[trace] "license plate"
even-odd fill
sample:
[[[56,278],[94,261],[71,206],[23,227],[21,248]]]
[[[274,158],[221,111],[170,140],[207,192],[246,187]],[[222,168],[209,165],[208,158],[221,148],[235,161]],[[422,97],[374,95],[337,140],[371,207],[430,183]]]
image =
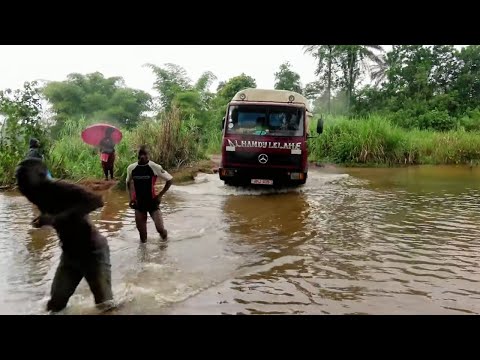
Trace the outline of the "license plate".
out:
[[[273,180],[265,179],[251,179],[251,184],[269,185],[273,185]]]

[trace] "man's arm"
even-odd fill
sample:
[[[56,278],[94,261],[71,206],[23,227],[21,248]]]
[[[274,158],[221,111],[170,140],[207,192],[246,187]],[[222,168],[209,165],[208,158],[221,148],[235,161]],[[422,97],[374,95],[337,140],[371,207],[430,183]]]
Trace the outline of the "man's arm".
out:
[[[64,201],[68,201],[69,208],[55,215],[43,213],[40,216],[33,220],[32,224],[34,227],[51,226],[55,226],[55,222],[63,222],[72,218],[80,218],[85,216],[96,209],[101,208],[104,204],[102,197],[72,184],[63,184],[63,186],[73,187],[69,190],[70,194],[64,194],[65,198]]]
[[[149,164],[153,171],[156,176],[162,179],[166,182],[163,188],[157,196],[159,200],[166,193],[172,184],[173,177],[165,170],[163,169],[161,165],[157,164],[150,160]]]
[[[58,221],[62,221],[74,217],[83,217],[88,214],[104,206],[103,200],[101,196],[80,188],[81,189],[77,189],[79,198],[69,209],[60,213],[53,217],[53,224]]]
[[[160,200],[162,196],[167,192],[170,187],[172,183],[172,180],[167,180],[163,188],[158,195],[158,197]]]

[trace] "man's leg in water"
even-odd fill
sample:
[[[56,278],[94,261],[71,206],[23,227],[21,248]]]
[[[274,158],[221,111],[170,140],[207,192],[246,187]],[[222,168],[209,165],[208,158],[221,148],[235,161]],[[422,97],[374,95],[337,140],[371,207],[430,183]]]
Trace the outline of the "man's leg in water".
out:
[[[85,264],[84,274],[87,282],[94,296],[95,304],[101,309],[106,310],[114,306],[111,282],[111,274],[110,251],[108,245],[92,252]]]
[[[59,312],[66,307],[70,297],[71,297],[83,277],[82,271],[79,267],[69,256],[62,252],[60,262],[57,268],[53,281],[51,289],[51,297],[47,304],[47,311]]]
[[[135,216],[136,226],[139,232],[141,242],[143,242],[143,243],[147,241],[147,212],[143,212],[139,210],[135,210]]]
[[[158,232],[164,241],[167,237],[167,231],[164,227],[162,216],[160,209],[156,209],[156,210],[150,212],[150,215],[154,221],[157,232]]]

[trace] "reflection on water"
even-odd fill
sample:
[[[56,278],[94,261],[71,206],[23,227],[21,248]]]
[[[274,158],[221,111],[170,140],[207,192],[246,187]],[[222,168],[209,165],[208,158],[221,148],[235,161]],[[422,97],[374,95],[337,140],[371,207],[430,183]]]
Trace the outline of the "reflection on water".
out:
[[[280,191],[226,188],[216,175],[200,175],[192,185],[173,186],[165,198],[162,208],[170,238],[166,246],[162,246],[151,219],[148,224],[149,242],[141,245],[125,192],[105,193],[105,207],[92,216],[97,226],[109,239],[112,257],[112,272],[115,296],[124,303],[115,313],[119,314],[204,313],[287,314],[402,313],[442,314],[480,313],[479,227],[480,170],[465,167],[414,167],[399,169],[313,169],[306,185],[299,189]],[[34,209],[26,200],[14,194],[2,193],[0,197],[0,313],[42,313],[59,255],[56,235],[49,229],[31,229],[29,224],[34,215]],[[95,314],[92,297],[86,284],[82,281],[65,313],[78,314]]]

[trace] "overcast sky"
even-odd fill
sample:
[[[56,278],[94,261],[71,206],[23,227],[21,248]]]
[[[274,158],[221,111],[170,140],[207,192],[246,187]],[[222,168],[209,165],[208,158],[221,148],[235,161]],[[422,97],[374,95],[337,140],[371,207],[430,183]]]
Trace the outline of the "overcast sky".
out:
[[[124,78],[127,86],[153,93],[152,87],[154,79],[153,73],[142,65],[146,63],[160,64],[173,63],[184,67],[193,82],[205,71],[212,71],[218,79],[211,88],[215,89],[219,80],[226,80],[243,72],[255,78],[259,88],[274,88],[274,74],[282,63],[289,60],[293,70],[300,74],[302,85],[315,80],[315,62],[312,57],[303,53],[302,45],[194,45],[190,46],[180,45],[153,45],[149,46],[131,45],[114,46],[110,45],[60,45],[54,46],[0,45],[0,89],[11,88],[20,88],[25,81],[42,80],[63,81],[68,74],[75,72],[84,74],[99,71],[107,77],[120,76]],[[385,46],[386,51],[391,46]]]

